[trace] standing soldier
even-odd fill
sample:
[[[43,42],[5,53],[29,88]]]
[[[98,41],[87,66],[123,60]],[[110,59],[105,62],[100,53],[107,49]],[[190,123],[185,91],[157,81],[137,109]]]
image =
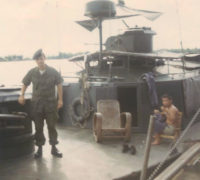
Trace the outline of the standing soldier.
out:
[[[58,109],[63,106],[63,101],[62,82],[63,80],[59,73],[53,68],[45,64],[45,55],[41,49],[35,52],[33,59],[36,60],[37,67],[31,69],[26,75],[23,80],[23,85],[21,90],[21,94],[19,97],[18,102],[22,105],[26,104],[25,103],[24,93],[32,81],[33,88],[32,95],[32,109],[33,117],[35,125],[35,137],[36,145],[38,146],[38,150],[35,154],[35,158],[38,158],[42,156],[42,147],[45,143],[45,137],[43,132],[44,120],[45,118],[48,127],[49,141],[50,145],[52,145],[51,154],[57,157],[62,157],[62,153],[60,153],[56,147],[56,144],[58,144],[57,136],[57,132],[55,128],[56,123],[58,119]],[[57,100],[55,91],[55,87],[57,87],[58,96],[58,100]]]

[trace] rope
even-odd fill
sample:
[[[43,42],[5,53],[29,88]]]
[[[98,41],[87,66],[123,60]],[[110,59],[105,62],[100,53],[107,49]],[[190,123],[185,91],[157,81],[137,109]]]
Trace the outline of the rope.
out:
[[[199,115],[200,113],[200,107],[197,112],[195,114],[190,122],[183,132],[182,132],[180,136],[172,147],[171,150],[170,149],[164,158],[162,162],[160,162],[160,163],[155,169],[148,179],[149,180],[153,180],[153,179],[160,169],[164,164],[170,154],[175,150],[177,146],[181,141],[187,132],[191,127],[192,125],[195,121]]]
[[[80,99],[81,105],[81,114],[83,114],[84,102],[85,101],[87,101],[88,102],[87,107],[84,108],[88,109],[86,116],[85,114],[85,118],[83,122],[84,123],[76,122],[75,124],[75,122],[72,124],[77,125],[81,128],[85,128],[87,124],[88,120],[89,117],[94,108],[92,107],[90,103],[89,92],[89,88],[87,84],[88,77],[86,73],[82,73],[80,80],[81,88],[81,95],[80,97],[81,101]]]

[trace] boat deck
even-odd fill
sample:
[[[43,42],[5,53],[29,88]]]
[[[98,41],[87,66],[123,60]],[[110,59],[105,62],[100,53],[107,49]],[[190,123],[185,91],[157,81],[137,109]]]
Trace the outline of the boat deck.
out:
[[[58,146],[59,150],[64,154],[63,158],[56,158],[51,156],[50,151],[50,146],[47,142],[44,147],[43,158],[35,160],[33,155],[26,156],[20,158],[3,161],[0,164],[0,180],[55,180],[57,179],[62,180],[108,180],[121,177],[141,169],[143,160],[146,134],[133,134],[131,144],[134,144],[137,150],[136,156],[129,153],[122,153],[122,147],[123,141],[119,140],[108,140],[98,145],[93,139],[92,130],[58,126],[58,131],[60,143]],[[162,143],[162,145],[153,147],[151,151],[149,166],[152,165],[162,160],[168,149],[169,143]],[[47,138],[47,130],[44,131]]]

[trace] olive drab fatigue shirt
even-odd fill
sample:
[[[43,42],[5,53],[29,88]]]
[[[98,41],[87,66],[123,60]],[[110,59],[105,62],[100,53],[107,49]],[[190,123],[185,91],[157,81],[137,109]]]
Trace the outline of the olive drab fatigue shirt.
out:
[[[56,97],[55,90],[55,86],[63,82],[63,80],[60,74],[53,68],[46,65],[45,73],[41,74],[38,67],[33,68],[27,73],[22,82],[23,82],[24,85],[29,86],[32,81],[32,105],[32,111],[34,112],[38,112],[43,111],[42,107],[43,109],[45,106],[45,111],[48,112],[56,111],[57,102]]]

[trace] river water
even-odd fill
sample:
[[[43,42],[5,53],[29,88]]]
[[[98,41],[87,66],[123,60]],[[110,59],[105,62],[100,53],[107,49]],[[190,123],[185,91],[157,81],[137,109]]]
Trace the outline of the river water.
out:
[[[28,71],[29,70],[34,67],[36,66],[36,62],[34,60],[31,60],[27,61],[20,61],[4,62],[0,62],[0,84],[9,85],[20,85],[23,78]],[[58,60],[54,59],[56,60],[46,60],[46,64],[53,67],[59,71],[60,73],[61,71],[62,76],[72,77],[76,76],[76,72],[80,71],[81,70],[80,64],[77,64],[73,62],[70,62],[66,59]],[[68,81],[73,81],[73,78],[68,78]],[[82,67],[84,65],[82,64],[81,64]]]

